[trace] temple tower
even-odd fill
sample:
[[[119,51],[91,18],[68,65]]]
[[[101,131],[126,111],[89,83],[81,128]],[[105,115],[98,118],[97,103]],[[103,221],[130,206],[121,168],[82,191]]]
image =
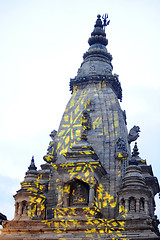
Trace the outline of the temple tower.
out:
[[[112,57],[106,48],[108,41],[106,37],[105,28],[109,23],[107,14],[102,19],[99,14],[88,42],[90,47],[83,57],[83,61],[75,78],[70,79],[70,88],[72,95],[67,105],[61,120],[58,130],[53,130],[50,135],[51,139],[46,155],[44,157],[45,164],[41,164],[41,170],[37,171],[33,158],[20,189],[14,197],[16,202],[15,207],[16,208],[14,221],[4,222],[1,239],[16,239],[20,238],[35,239],[126,239],[158,239],[159,232],[158,229],[158,220],[154,213],[155,205],[154,197],[160,191],[157,178],[153,176],[152,168],[143,160],[139,156],[137,145],[136,143],[132,154],[130,148],[130,143],[138,138],[140,129],[138,126],[134,126],[128,133],[125,112],[121,109],[119,101],[122,101],[122,90],[117,74],[112,74]]]
[[[96,189],[101,185],[103,190],[102,193],[102,198],[105,197],[106,191],[113,199],[113,201],[117,201],[117,192],[121,184],[121,180],[127,164],[127,158],[130,157],[130,149],[128,141],[128,136],[124,113],[121,109],[118,99],[122,101],[122,91],[120,83],[116,74],[112,75],[112,63],[111,65],[112,56],[107,50],[106,46],[108,43],[104,29],[104,25],[102,22],[99,14],[97,20],[88,42],[89,42],[90,47],[83,57],[83,61],[75,78],[70,80],[70,88],[72,92],[72,97],[67,105],[58,130],[55,134],[47,155],[43,159],[50,163],[54,163],[58,166],[64,164],[74,163],[74,169],[76,169],[77,164],[93,161],[93,165],[97,161],[104,167],[103,172],[106,172],[101,176],[94,176],[94,185],[88,182],[90,189],[94,188],[93,203],[97,193]],[[77,177],[85,182],[87,178],[78,172],[74,175],[70,174],[70,170],[64,165],[65,177],[63,175],[63,168],[60,172],[56,170],[57,177],[59,180],[59,186],[62,190],[67,180],[68,181],[74,181]],[[102,207],[104,216],[108,218],[115,218],[116,214],[115,209],[107,205]],[[61,199],[59,195],[59,205],[63,206],[65,199]],[[87,152],[91,148],[93,149],[91,150],[94,154]],[[98,199],[96,205],[102,204]],[[89,204],[92,201],[88,198]],[[91,155],[97,155],[95,158]],[[94,167],[98,169],[98,165]],[[89,176],[91,176],[91,172],[89,172]]]

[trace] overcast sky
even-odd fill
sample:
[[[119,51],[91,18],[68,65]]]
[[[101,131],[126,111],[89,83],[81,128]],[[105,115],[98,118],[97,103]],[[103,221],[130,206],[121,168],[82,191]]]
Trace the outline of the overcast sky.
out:
[[[141,158],[148,160],[147,164],[152,164],[154,174],[160,179],[160,160],[159,156],[160,142],[160,64],[160,0],[66,0],[0,0],[0,92],[0,107],[1,111],[0,126],[0,159],[1,163],[0,174],[0,211],[10,219],[14,217],[14,201],[12,196],[20,189],[20,183],[23,179],[33,155],[38,168],[40,168],[50,140],[49,134],[53,129],[57,130],[65,107],[71,95],[69,91],[69,79],[75,77],[82,61],[83,54],[89,47],[87,42],[93,29],[98,14],[109,13],[110,24],[106,30],[109,43],[107,47],[113,58],[113,73],[118,74],[123,90],[122,110],[126,110],[127,116],[128,130],[135,125],[139,125],[141,129],[140,137],[137,141]],[[160,218],[160,203],[157,197],[157,212]]]

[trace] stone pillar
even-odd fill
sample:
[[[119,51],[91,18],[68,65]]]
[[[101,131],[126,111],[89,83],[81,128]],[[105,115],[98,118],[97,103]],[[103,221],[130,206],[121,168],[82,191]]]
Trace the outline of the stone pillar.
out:
[[[57,202],[58,200],[58,206],[61,206],[62,207],[63,200],[62,193],[63,189],[61,185],[59,185],[58,188],[58,197]],[[60,203],[61,203],[61,204],[60,205]]]
[[[144,200],[144,210],[145,214],[149,215],[148,214],[149,210],[148,212],[149,208],[148,210],[148,204],[147,200]]]
[[[15,204],[15,214],[14,218],[16,218],[18,214],[19,203],[17,201]]]
[[[22,214],[22,202],[19,202],[18,215],[21,216]]]
[[[68,207],[69,205],[69,194],[65,192],[64,191],[63,198],[63,207]]]
[[[94,206],[94,201],[95,191],[95,187],[94,189],[95,185],[90,185],[89,194],[89,206]]]
[[[27,215],[30,217],[28,218],[32,218],[32,210],[31,205],[32,204],[28,203],[28,208]]]
[[[127,214],[129,211],[129,200],[127,199],[125,199],[125,209],[127,210]]]
[[[139,201],[141,200],[137,199],[136,200],[136,211],[138,214],[140,210]]]

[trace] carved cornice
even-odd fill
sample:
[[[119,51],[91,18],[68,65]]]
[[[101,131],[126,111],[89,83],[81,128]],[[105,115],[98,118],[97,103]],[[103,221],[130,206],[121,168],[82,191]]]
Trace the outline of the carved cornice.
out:
[[[106,58],[110,60],[108,61],[112,61],[112,55],[108,52],[106,50],[97,48],[96,47],[92,49],[91,48],[85,53],[84,53],[83,57],[84,61],[87,57],[91,56],[92,57],[97,56],[106,57]]]
[[[117,76],[111,75],[107,76],[103,75],[91,75],[93,76],[77,77],[73,78],[75,79],[70,79],[70,90],[73,94],[73,87],[76,86],[81,86],[86,85],[91,83],[95,83],[104,82],[110,84],[111,87],[117,96],[118,100],[119,98],[121,102],[122,100],[122,90],[121,85],[119,81]]]

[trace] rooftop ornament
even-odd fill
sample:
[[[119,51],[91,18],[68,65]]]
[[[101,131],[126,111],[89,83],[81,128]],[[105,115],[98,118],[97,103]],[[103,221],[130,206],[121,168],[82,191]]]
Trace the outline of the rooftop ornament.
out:
[[[105,28],[108,24],[109,26],[110,20],[107,20],[108,16],[108,14],[104,14],[102,17],[103,21],[103,26],[105,31]]]
[[[32,170],[36,171],[37,170],[37,166],[36,168],[34,161],[34,156],[32,156],[31,163],[29,167],[28,166],[28,171],[32,171]]]

